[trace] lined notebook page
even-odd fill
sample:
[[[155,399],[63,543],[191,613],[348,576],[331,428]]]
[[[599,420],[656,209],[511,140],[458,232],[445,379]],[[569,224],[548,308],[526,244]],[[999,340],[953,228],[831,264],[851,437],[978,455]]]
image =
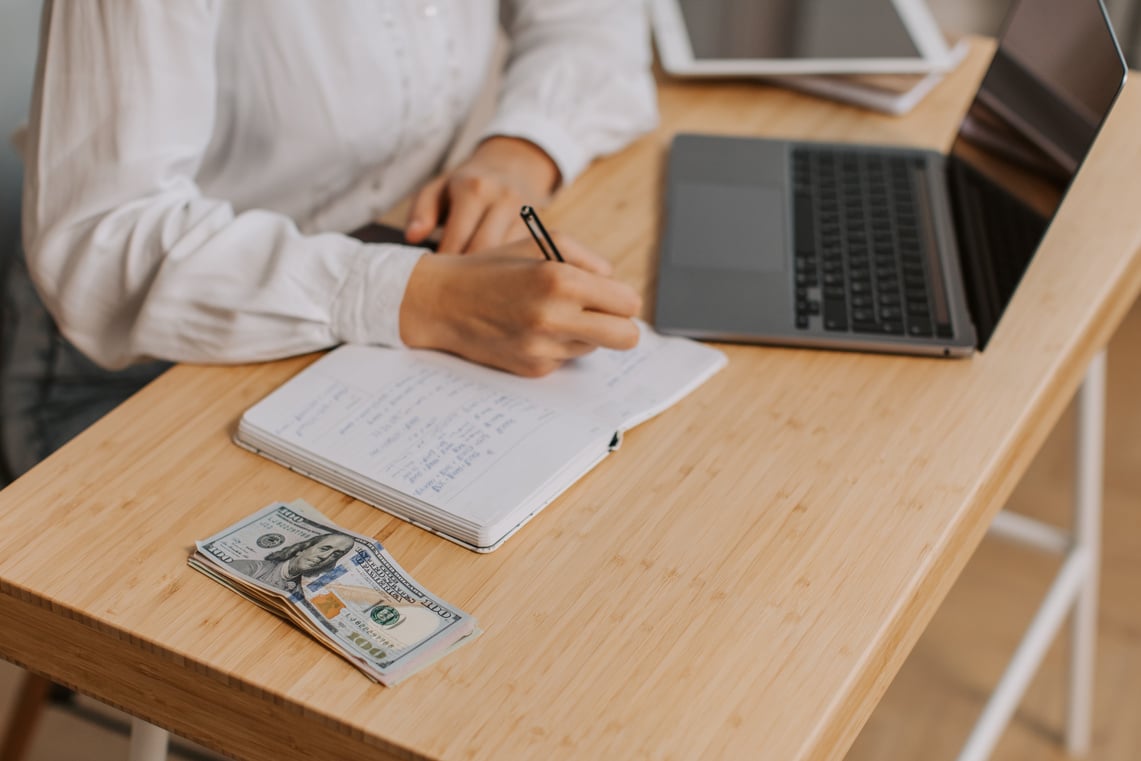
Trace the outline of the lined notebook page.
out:
[[[612,432],[596,421],[570,414],[529,396],[500,388],[494,383],[501,375],[443,355],[345,345],[322,358],[247,412],[244,420],[287,445],[477,523],[493,521],[522,502],[585,447],[604,446]]]

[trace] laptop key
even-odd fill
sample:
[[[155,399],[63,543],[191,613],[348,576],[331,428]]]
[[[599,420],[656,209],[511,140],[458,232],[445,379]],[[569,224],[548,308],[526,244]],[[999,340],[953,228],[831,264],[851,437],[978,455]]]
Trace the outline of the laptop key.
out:
[[[919,320],[913,319],[908,324],[908,334],[914,336],[921,336],[928,337],[933,335],[933,327],[931,322],[927,320]]]
[[[853,322],[852,328],[853,332],[869,334],[884,334],[887,332],[882,323],[871,321],[865,322]]]
[[[904,334],[904,324],[900,321],[883,321],[881,324],[885,333],[889,334],[900,335]]]
[[[846,303],[841,300],[826,299],[823,303],[823,317],[824,325],[827,330],[840,331],[846,331],[848,326],[847,319]]]

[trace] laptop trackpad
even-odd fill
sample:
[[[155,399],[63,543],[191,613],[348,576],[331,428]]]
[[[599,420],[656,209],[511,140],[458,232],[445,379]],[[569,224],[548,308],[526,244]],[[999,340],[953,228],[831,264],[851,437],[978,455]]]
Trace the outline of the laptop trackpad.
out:
[[[782,188],[697,182],[682,182],[674,190],[672,200],[679,212],[672,233],[671,258],[674,264],[688,267],[768,273],[783,272],[787,266],[785,238],[785,194]]]

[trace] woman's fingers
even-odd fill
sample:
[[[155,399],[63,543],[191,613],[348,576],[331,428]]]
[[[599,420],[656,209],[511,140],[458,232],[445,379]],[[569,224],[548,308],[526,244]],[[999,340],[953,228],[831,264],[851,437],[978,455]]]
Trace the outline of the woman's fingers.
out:
[[[564,333],[567,346],[580,344],[623,351],[636,347],[640,336],[638,327],[630,318],[583,310],[574,316]]]
[[[581,304],[583,309],[629,318],[639,315],[642,308],[642,300],[639,294],[627,284],[580,268],[573,265],[569,272],[558,273],[566,278],[566,283],[561,286],[567,289],[569,297]]]
[[[612,274],[613,268],[610,262],[568,235],[552,232],[552,238],[566,262],[597,275],[608,276]]]
[[[444,210],[444,193],[446,178],[442,176],[432,180],[425,185],[416,196],[413,202],[405,230],[405,239],[414,244],[419,243],[426,239],[436,228]]]
[[[470,240],[484,217],[486,206],[480,198],[470,195],[459,195],[449,192],[449,211],[438,248],[440,253],[463,253],[467,248]]]
[[[608,277],[612,274],[613,268],[609,261],[567,235],[553,232],[552,239],[566,262],[578,268],[599,276]],[[486,248],[473,247],[472,253],[490,257],[501,256],[528,259],[543,259],[542,251],[520,220],[517,228],[512,228],[509,232],[509,242]],[[515,209],[513,217],[518,218],[518,211]]]
[[[496,248],[525,234],[518,213],[518,209],[512,201],[502,201],[488,207],[463,252],[472,253]]]

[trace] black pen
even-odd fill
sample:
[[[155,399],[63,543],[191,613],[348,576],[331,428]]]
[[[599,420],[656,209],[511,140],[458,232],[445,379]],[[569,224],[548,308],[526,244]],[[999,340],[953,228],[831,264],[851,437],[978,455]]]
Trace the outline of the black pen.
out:
[[[535,241],[547,260],[554,260],[560,262],[565,262],[546,229],[539,218],[535,210],[530,205],[524,205],[521,209],[520,215],[531,233]]]

